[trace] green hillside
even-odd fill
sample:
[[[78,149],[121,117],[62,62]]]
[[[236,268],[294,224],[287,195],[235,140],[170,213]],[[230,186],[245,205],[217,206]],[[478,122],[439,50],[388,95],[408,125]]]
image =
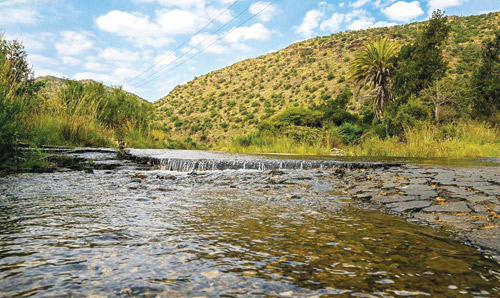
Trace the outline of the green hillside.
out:
[[[280,51],[240,62],[220,70],[198,77],[182,86],[178,86],[165,97],[155,102],[160,126],[164,127],[174,139],[182,139],[190,138],[197,142],[209,144],[217,144],[224,140],[254,132],[259,124],[291,107],[313,107],[335,98],[348,87],[354,92],[355,86],[348,78],[349,62],[353,59],[355,52],[367,42],[372,41],[379,37],[387,37],[401,45],[413,42],[424,23],[415,23],[407,25],[340,33],[311,39],[293,44]],[[447,17],[452,29],[444,47],[444,57],[449,63],[448,77],[468,81],[475,66],[479,61],[482,41],[493,36],[500,23],[500,12],[483,15],[466,17]],[[359,114],[363,102],[360,96],[354,96],[348,105],[348,110]],[[361,95],[365,92],[366,88],[361,91]]]

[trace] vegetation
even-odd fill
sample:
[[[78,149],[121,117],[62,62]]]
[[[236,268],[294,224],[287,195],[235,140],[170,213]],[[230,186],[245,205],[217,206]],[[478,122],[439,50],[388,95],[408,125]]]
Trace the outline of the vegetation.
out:
[[[373,98],[373,110],[377,119],[381,120],[384,111],[387,105],[394,100],[390,90],[391,86],[391,76],[396,58],[397,50],[397,45],[385,38],[379,39],[375,42],[366,44],[363,49],[356,53],[355,58],[351,64],[351,70],[350,75],[353,80],[361,87],[368,85],[372,86],[374,93]]]
[[[20,144],[26,143],[34,147],[41,145],[111,147],[118,147],[120,143],[131,147],[142,148],[181,148],[185,149],[198,148],[190,138],[184,142],[171,141],[164,130],[154,127],[155,112],[152,104],[124,91],[120,88],[109,88],[100,83],[89,81],[82,82],[48,77],[35,80],[26,59],[26,53],[22,45],[16,41],[8,41],[0,36],[0,170],[22,170],[47,167],[46,159],[38,152],[23,151],[18,148]]]
[[[261,152],[309,154],[326,154],[343,152],[353,155],[390,156],[500,156],[500,32],[497,25],[500,21],[500,12],[462,18],[446,17],[438,10],[428,22],[342,33],[296,43],[283,50],[253,59],[247,60],[197,78],[185,85],[176,87],[170,94],[153,105],[119,88],[110,88],[94,81],[75,81],[46,77],[35,80],[26,60],[26,54],[20,42],[0,40],[0,167],[18,166],[24,162],[28,167],[44,167],[43,158],[40,154],[17,151],[19,143],[77,146],[117,147],[121,144],[138,148],[175,148],[179,149],[212,148],[235,152]]]
[[[486,38],[473,54],[469,44],[463,51],[465,55],[459,59],[446,54],[446,49],[465,43],[461,41],[450,41],[449,37],[458,26],[452,22],[461,23],[464,19],[447,18],[438,10],[428,22],[420,25],[414,40],[406,43],[399,50],[395,42],[385,38],[376,37],[374,41],[367,39],[349,62],[349,80],[356,84],[360,92],[359,101],[351,100],[348,87],[334,100],[328,100],[320,104],[313,102],[306,108],[288,108],[268,121],[259,124],[257,133],[251,134],[249,138],[236,138],[229,150],[234,151],[246,151],[240,148],[246,146],[249,151],[266,151],[270,148],[280,149],[265,138],[264,129],[279,137],[286,137],[298,147],[321,144],[342,149],[350,155],[391,156],[466,157],[475,156],[500,156],[500,84],[500,54],[500,31],[491,31],[492,38]],[[476,71],[470,63],[471,59],[481,64]],[[311,147],[311,154],[328,151]],[[306,128],[311,130],[301,136],[295,132]],[[281,152],[302,153],[286,148]],[[478,18],[473,18],[475,24]]]

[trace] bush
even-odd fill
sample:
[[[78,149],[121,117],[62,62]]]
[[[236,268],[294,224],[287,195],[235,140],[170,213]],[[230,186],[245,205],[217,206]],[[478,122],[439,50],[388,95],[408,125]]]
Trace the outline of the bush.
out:
[[[340,138],[344,144],[353,144],[358,142],[363,133],[363,129],[359,126],[354,124],[348,123],[344,123],[340,126],[336,127],[336,126],[331,129],[333,135],[336,137]]]
[[[293,107],[294,108],[289,108],[280,114],[273,118],[272,122],[274,126],[279,127],[284,127],[292,125],[297,126],[317,127],[321,127],[323,113],[319,111],[312,111],[308,109]]]

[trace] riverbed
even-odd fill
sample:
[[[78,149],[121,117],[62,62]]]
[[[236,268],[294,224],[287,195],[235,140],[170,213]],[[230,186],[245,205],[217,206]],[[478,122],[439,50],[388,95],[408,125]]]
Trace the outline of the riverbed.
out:
[[[91,159],[88,170],[60,169],[53,173],[11,175],[0,179],[0,296],[142,296],[146,297],[243,296],[318,297],[322,295],[362,297],[434,296],[445,297],[497,297],[500,293],[500,264],[494,248],[487,240],[495,239],[496,218],[486,206],[494,206],[496,171],[494,167],[452,169],[439,167],[357,164],[310,168],[303,162],[301,168],[220,169],[192,168],[175,171],[153,164],[117,160],[115,153],[78,154]],[[487,237],[482,248],[466,241],[474,231],[493,234]],[[464,225],[463,230],[443,227],[446,216],[459,218]],[[460,183],[464,184],[462,197],[449,191],[461,189]],[[467,189],[469,183],[483,189]],[[211,164],[205,160],[202,167]],[[473,206],[485,206],[485,210]]]

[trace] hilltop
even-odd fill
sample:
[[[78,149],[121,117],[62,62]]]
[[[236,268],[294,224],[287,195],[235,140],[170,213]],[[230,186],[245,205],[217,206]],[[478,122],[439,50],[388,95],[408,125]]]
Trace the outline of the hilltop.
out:
[[[341,94],[345,88],[355,89],[353,85],[347,78],[349,63],[353,58],[356,51],[366,42],[382,36],[397,42],[401,45],[412,43],[423,23],[415,23],[406,25],[338,33],[328,36],[318,37],[293,44],[282,50],[255,58],[246,60],[196,78],[182,86],[178,86],[166,96],[154,103],[158,116],[157,125],[168,131],[171,138],[178,139],[190,138],[198,142],[214,144],[224,140],[254,132],[259,123],[276,115],[291,107],[309,107],[321,104]],[[500,22],[500,13],[496,12],[483,15],[464,17],[447,17],[452,29],[444,50],[445,58],[450,67],[448,76],[468,80],[480,58],[481,42],[485,39],[492,37]],[[362,103],[359,97],[353,97],[347,108],[354,113],[358,112]]]
[[[54,76],[49,75],[45,76],[36,77],[35,82],[43,82],[42,94],[47,95],[53,94],[64,88],[67,81],[75,81],[70,79],[56,77]],[[100,83],[93,80],[87,79],[77,81],[85,85],[94,84],[98,84]],[[133,93],[123,90],[127,94],[137,99],[146,103],[150,103],[144,99]],[[103,85],[105,93],[108,94],[114,92],[112,91],[119,87],[112,87]]]

